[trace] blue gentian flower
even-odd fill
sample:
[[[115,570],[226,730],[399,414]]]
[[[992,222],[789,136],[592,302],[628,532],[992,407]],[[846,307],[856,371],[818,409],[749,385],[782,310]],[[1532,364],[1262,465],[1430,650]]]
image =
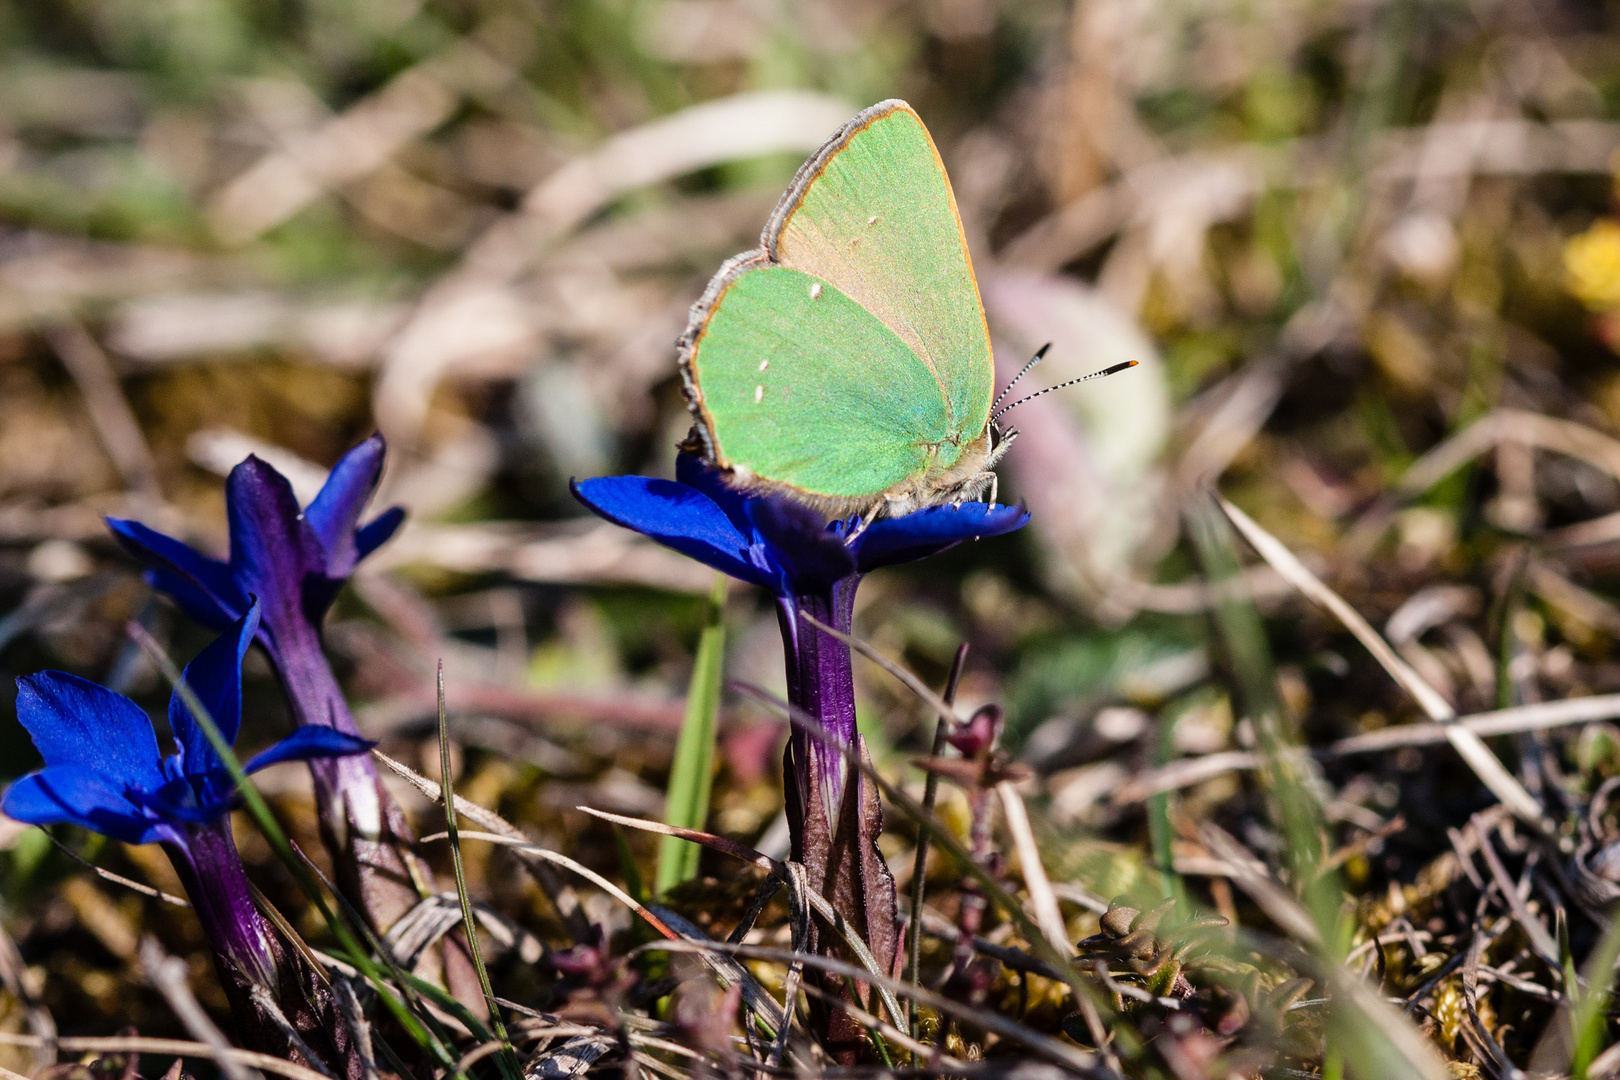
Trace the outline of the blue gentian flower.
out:
[[[957,507],[937,506],[900,517],[877,520],[861,531],[856,517],[828,522],[808,507],[782,497],[742,494],[727,486],[721,473],[689,453],[677,457],[677,481],[637,476],[603,477],[573,484],[574,495],[599,516],[640,533],[735,578],[764,587],[776,596],[788,655],[788,683],[793,702],[819,718],[833,736],[849,744],[856,737],[847,647],[801,623],[800,611],[849,633],[856,587],[865,574],[880,567],[922,559],[972,539],[1003,534],[1021,528],[1030,517],[1022,508],[971,502]]]
[[[242,616],[251,597],[259,598],[263,611],[257,639],[273,657],[304,648],[357,563],[391,537],[403,520],[404,511],[396,506],[361,527],[358,521],[380,478],[386,448],[381,435],[373,435],[347,453],[332,469],[324,486],[306,510],[299,507],[288,479],[258,457],[250,456],[230,472],[226,493],[231,545],[229,560],[219,561],[135,521],[112,518],[107,523],[126,550],[148,566],[148,579],[200,623],[221,630]]]
[[[15,820],[36,824],[73,824],[131,844],[163,843],[191,895],[198,916],[215,948],[241,976],[261,986],[276,986],[276,953],[252,899],[230,832],[227,813],[234,801],[234,786],[225,767],[178,691],[171,698],[168,717],[177,750],[166,758],[160,754],[151,719],[132,700],[84,679],[63,672],[47,671],[18,679],[17,714],[45,761],[45,767],[14,782],[5,793],[0,809]],[[186,667],[183,677],[228,743],[239,728],[242,699],[240,665],[261,620],[257,602]],[[358,754],[370,747],[367,741],[326,727],[304,727],[244,763],[249,773],[279,762]]]
[[[789,700],[818,721],[830,740],[864,749],[857,734],[851,657],[847,645],[801,621],[801,612],[848,634],[851,630],[855,592],[863,575],[878,568],[925,558],[968,540],[1011,532],[1030,520],[1024,509],[976,502],[928,508],[905,516],[877,520],[862,530],[856,517],[829,522],[806,506],[783,497],[745,494],[728,487],[722,473],[688,453],[678,455],[676,481],[636,476],[605,477],[574,483],[574,495],[594,512],[740,580],[764,587],[775,594],[785,649]],[[876,801],[857,784],[855,799],[846,807],[846,763],[842,754],[795,726],[788,745],[789,815],[795,858],[811,867],[814,888],[830,876],[829,892],[866,896],[868,910],[877,891],[867,878],[888,876],[872,844],[860,845],[861,855],[845,870],[818,863],[817,851],[825,855],[843,814],[854,812],[870,841],[877,834]],[[855,925],[867,928],[867,941],[880,958],[893,954],[892,926],[858,912]],[[893,886],[890,878],[884,907],[893,914]]]
[[[604,477],[573,483],[574,495],[598,515],[638,532],[733,577],[763,587],[784,599],[822,594],[838,582],[886,566],[919,560],[970,540],[1014,531],[1029,521],[1023,508],[970,502],[957,507],[937,506],[900,517],[880,519],[861,531],[856,517],[829,522],[806,506],[785,498],[741,493],[728,486],[721,472],[684,452],[677,457],[676,481],[636,476]]]
[[[322,489],[306,509],[301,509],[286,477],[253,455],[232,469],[225,486],[231,546],[228,560],[220,561],[132,520],[107,520],[122,547],[146,565],[148,581],[202,624],[221,629],[239,619],[253,596],[263,606],[255,640],[264,648],[286,691],[298,724],[329,727],[357,738],[360,733],[322,647],[320,627],[327,610],[357,563],[391,536],[403,520],[403,510],[393,507],[361,526],[360,517],[380,478],[386,449],[381,435],[373,435],[346,454],[334,467]],[[399,855],[378,849],[408,826],[380,788],[374,762],[364,756],[314,760],[310,764],[323,831],[333,849],[346,888],[384,929],[414,900],[414,891],[384,903],[366,893],[368,886],[358,868],[362,863],[407,889],[412,878]]]

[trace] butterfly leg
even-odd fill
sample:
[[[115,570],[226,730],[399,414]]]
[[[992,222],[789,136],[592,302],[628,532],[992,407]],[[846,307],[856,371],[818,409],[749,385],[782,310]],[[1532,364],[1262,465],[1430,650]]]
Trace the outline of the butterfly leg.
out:
[[[951,505],[954,510],[959,510],[964,502],[977,500],[988,487],[992,505],[994,504],[997,480],[996,473],[989,471],[985,471],[976,474],[958,484],[952,492]]]
[[[888,499],[886,498],[872,506],[861,518],[857,526],[846,538],[844,542],[846,545],[851,543],[867,530],[883,513],[888,505]]]

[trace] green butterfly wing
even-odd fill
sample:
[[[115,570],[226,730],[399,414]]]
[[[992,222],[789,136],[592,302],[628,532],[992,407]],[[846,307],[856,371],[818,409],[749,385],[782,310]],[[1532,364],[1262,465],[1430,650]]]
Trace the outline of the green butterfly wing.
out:
[[[949,468],[987,427],[994,367],[985,319],[949,181],[927,131],[907,104],[891,100],[856,116],[803,166],[766,227],[761,248],[724,265],[696,306],[681,348],[687,395],[711,460],[750,478],[788,487],[807,497],[865,503],[934,469]]]
[[[953,430],[970,439],[984,432],[993,391],[994,367],[986,322],[954,196],[934,144],[918,115],[904,102],[888,100],[862,112],[805,164],[767,227],[764,247],[771,261],[808,272],[836,286],[895,332],[934,371],[947,402]]]
[[[701,391],[701,409],[716,444],[716,461],[741,473],[792,486],[807,496],[868,499],[926,468],[930,448],[948,435],[945,410],[934,375],[897,335],[839,290],[802,272],[784,267],[763,266],[739,272],[728,281],[692,350],[690,369]]]

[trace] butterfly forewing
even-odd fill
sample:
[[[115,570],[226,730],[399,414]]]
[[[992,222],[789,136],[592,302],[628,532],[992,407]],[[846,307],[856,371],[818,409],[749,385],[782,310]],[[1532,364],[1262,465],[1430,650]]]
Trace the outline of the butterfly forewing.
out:
[[[773,261],[810,273],[837,287],[891,329],[934,373],[952,434],[971,439],[984,432],[993,388],[993,362],[984,314],[951,186],[933,143],[918,115],[904,102],[890,101],[872,107],[857,117],[806,166],[766,229],[766,251]]]

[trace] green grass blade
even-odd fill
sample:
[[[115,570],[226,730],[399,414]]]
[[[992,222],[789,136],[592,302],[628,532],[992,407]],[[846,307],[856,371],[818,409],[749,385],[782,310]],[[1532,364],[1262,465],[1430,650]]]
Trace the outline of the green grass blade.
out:
[[[707,621],[698,645],[682,728],[678,739],[667,794],[665,823],[701,831],[706,823],[712,787],[725,638],[723,611],[728,579],[718,575],[711,595]],[[689,841],[666,836],[660,842],[654,892],[659,895],[696,876],[701,848]]]
[[[1565,988],[1571,1000],[1571,1018],[1575,1046],[1571,1072],[1573,1080],[1585,1080],[1592,1062],[1604,1048],[1604,1038],[1611,987],[1620,957],[1620,920],[1611,911],[1609,923],[1597,945],[1588,956],[1585,967],[1586,985],[1582,987],[1571,979]]]
[[[616,852],[625,881],[627,892],[639,902],[644,903],[651,902],[652,898],[647,894],[646,886],[623,829],[615,822],[613,829]]]
[[[1171,792],[1165,791],[1150,795],[1144,805],[1147,815],[1152,856],[1158,867],[1162,885],[1162,896],[1176,900],[1176,911],[1185,917],[1192,912],[1185,883],[1175,868],[1173,855],[1174,825],[1171,815]],[[1173,736],[1175,720],[1160,718],[1160,730],[1155,749],[1154,767],[1163,767],[1174,754]]]
[[[462,853],[460,848],[447,731],[443,664],[441,659],[437,669],[437,706],[441,772],[441,790],[455,881],[468,951],[488,1007],[494,1036],[503,1046],[495,1056],[497,1065],[505,1080],[522,1080],[522,1068],[511,1045],[482,955],[472,903],[467,889]]]
[[[914,857],[907,948],[908,981],[915,987],[920,985],[921,917],[926,889],[926,867],[930,836],[926,830],[919,830]],[[969,643],[963,642],[958,648],[942,698],[946,704],[952,705],[965,664]],[[934,813],[940,774],[930,770],[926,775],[922,808],[928,815]],[[949,731],[946,719],[938,717],[929,756],[938,757],[943,753]],[[907,1029],[914,1039],[918,1036],[916,1000],[908,998],[907,1015]]]
[[[1211,612],[1213,642],[1228,671],[1236,705],[1253,722],[1257,741],[1266,763],[1261,775],[1269,790],[1277,822],[1287,842],[1286,858],[1293,884],[1304,892],[1314,880],[1322,855],[1320,814],[1299,773],[1280,695],[1266,631],[1250,597],[1240,591],[1240,565],[1231,526],[1212,498],[1193,498],[1186,507],[1187,535],[1216,599]],[[1333,925],[1339,915],[1337,895],[1309,905],[1325,941],[1333,938]]]

